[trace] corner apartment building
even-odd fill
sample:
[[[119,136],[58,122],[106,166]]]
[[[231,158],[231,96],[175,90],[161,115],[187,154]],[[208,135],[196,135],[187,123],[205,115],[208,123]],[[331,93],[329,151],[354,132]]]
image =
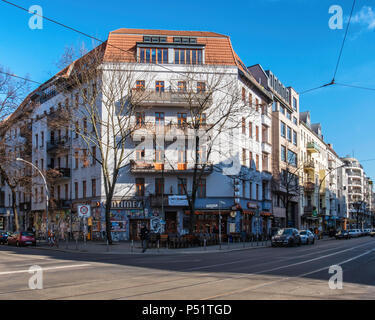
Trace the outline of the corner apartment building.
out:
[[[210,98],[207,114],[202,121],[208,126],[216,122],[215,113],[225,96],[236,95],[240,97],[234,104],[243,108],[243,112],[236,115],[231,127],[217,133],[209,160],[205,160],[204,151],[201,160],[205,165],[205,171],[199,182],[198,195],[195,205],[197,218],[195,232],[212,232],[219,222],[218,216],[219,210],[223,217],[223,233],[256,232],[267,232],[271,226],[271,149],[270,114],[272,95],[259,84],[234,52],[228,36],[210,32],[120,29],[110,33],[106,44],[103,62],[104,76],[98,84],[111,76],[111,56],[121,56],[121,67],[132,69],[133,79],[132,90],[125,95],[144,94],[132,121],[142,129],[147,128],[152,139],[152,149],[142,149],[142,142],[136,134],[129,139],[128,144],[131,154],[127,169],[122,170],[113,200],[111,214],[113,240],[138,239],[141,224],[146,222],[153,231],[182,234],[187,233],[189,212],[184,189],[191,190],[194,164],[188,152],[164,152],[170,142],[163,139],[161,151],[155,142],[155,128],[181,127],[192,120],[190,105],[182,96],[189,91],[204,95],[209,93],[212,79],[220,78],[236,90],[228,93],[217,90]],[[49,190],[51,202],[48,220],[49,226],[70,231],[78,225],[77,204],[85,204],[91,206],[92,216],[89,224],[92,237],[100,237],[105,230],[104,217],[104,185],[101,167],[92,155],[98,152],[94,146],[84,147],[80,136],[67,128],[55,126],[54,121],[64,105],[82,105],[83,101],[77,101],[75,91],[61,93],[56,90],[56,82],[69,78],[73,64],[38,88],[33,118],[33,145],[32,162],[46,173],[51,170],[60,174],[52,176]],[[36,228],[41,231],[46,229],[45,194],[41,177],[34,177],[32,186],[33,194],[32,210]],[[77,124],[82,130],[90,130],[87,118],[81,118]],[[240,165],[237,171],[223,169],[229,163]],[[253,219],[257,212],[260,218]],[[103,112],[102,117],[109,116]]]

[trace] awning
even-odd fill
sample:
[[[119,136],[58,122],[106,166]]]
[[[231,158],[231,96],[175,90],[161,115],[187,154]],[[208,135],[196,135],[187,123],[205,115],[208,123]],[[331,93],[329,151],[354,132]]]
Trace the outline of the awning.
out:
[[[243,214],[251,215],[255,215],[255,212],[250,210],[243,210]]]
[[[273,215],[269,212],[261,212],[260,214],[263,216],[270,216]]]

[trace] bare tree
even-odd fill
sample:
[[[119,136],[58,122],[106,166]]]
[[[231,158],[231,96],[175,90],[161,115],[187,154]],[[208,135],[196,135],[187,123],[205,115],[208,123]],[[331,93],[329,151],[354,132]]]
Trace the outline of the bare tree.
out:
[[[5,183],[9,186],[12,196],[12,207],[16,231],[20,230],[19,222],[16,198],[17,187],[23,187],[25,192],[30,176],[26,171],[22,170],[22,166],[16,163],[16,158],[21,154],[27,158],[31,153],[31,149],[30,144],[25,144],[26,141],[31,138],[28,122],[26,121],[29,110],[26,103],[21,104],[28,89],[27,79],[17,80],[12,76],[11,72],[6,70],[0,66],[0,158],[0,176]],[[17,132],[21,135],[16,139]]]

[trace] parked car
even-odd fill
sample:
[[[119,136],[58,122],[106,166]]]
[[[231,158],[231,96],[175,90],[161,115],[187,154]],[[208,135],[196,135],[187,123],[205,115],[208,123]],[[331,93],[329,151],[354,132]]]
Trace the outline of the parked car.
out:
[[[355,238],[360,236],[360,233],[358,229],[352,229],[348,230],[348,232],[351,238]]]
[[[375,236],[375,229],[372,229],[370,233],[370,236],[373,237]]]
[[[285,246],[301,245],[301,238],[297,229],[293,228],[286,228],[284,229],[280,229],[275,236],[272,237],[271,241],[271,245],[274,246],[280,245]]]
[[[31,245],[36,246],[36,240],[34,234],[35,233],[22,231],[23,232],[16,232],[8,236],[8,245],[12,245],[21,246]]]
[[[366,236],[370,235],[371,229],[367,228],[368,229],[364,229],[365,234]]]
[[[300,230],[299,233],[301,239],[301,243],[304,244],[314,244],[316,239],[314,234],[309,230]]]
[[[348,231],[346,230],[342,230],[338,231],[335,235],[335,238],[338,239],[350,239],[352,237]]]
[[[0,234],[0,243],[2,244],[6,244],[8,240],[8,237],[10,233],[6,231],[1,231]]]

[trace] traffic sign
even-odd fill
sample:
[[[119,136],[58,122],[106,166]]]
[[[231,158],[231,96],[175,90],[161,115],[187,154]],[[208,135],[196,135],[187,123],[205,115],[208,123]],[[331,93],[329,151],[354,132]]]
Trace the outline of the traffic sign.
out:
[[[91,212],[90,207],[89,205],[78,205],[77,207],[78,211],[78,215],[81,217],[89,217],[91,216]]]

